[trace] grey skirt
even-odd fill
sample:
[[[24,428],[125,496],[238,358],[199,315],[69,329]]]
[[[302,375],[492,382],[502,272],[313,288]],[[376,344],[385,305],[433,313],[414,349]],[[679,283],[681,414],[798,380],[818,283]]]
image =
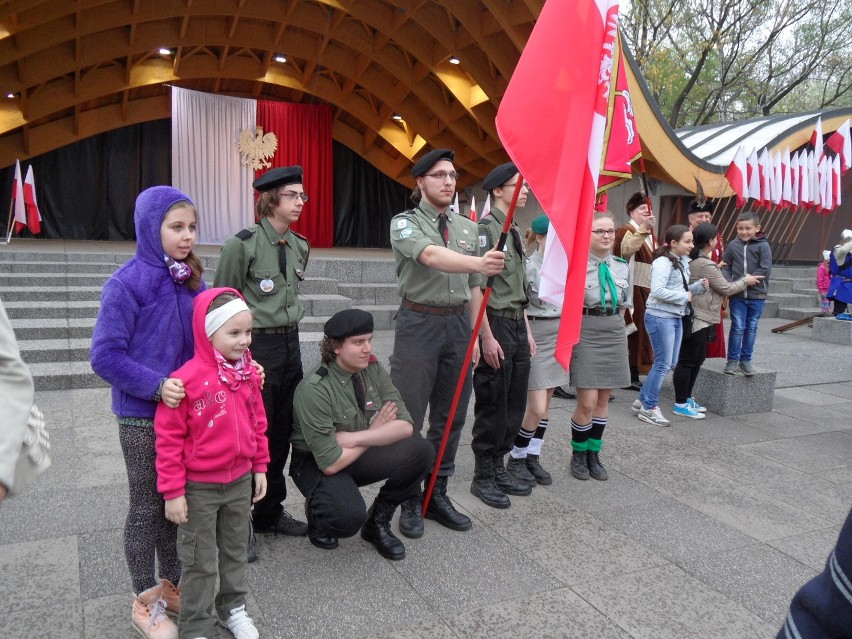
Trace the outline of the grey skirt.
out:
[[[624,321],[619,314],[608,316],[582,316],[580,340],[574,347],[570,367],[571,382],[575,388],[601,389],[606,388],[620,388],[630,385],[630,376],[628,360],[627,337]]]
[[[569,374],[562,367],[554,357],[557,337],[561,318],[557,317],[542,320],[530,317],[529,320],[532,333],[536,343],[536,355],[532,358],[528,386],[528,390],[537,390],[550,389],[569,384]]]

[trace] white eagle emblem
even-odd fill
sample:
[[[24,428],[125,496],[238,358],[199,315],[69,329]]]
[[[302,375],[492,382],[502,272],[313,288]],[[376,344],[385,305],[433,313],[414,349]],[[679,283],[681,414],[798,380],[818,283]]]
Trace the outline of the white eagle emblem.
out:
[[[251,167],[252,169],[271,168],[271,163],[269,160],[274,154],[277,149],[278,144],[276,135],[272,132],[264,134],[262,127],[257,126],[254,132],[250,129],[245,129],[240,132],[239,139],[237,143],[240,154],[243,156],[241,161],[242,165]]]

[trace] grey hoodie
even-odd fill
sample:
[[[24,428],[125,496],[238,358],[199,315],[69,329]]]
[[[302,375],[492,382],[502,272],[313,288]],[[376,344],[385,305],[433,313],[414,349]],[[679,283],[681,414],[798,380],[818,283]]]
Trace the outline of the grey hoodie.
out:
[[[748,274],[766,276],[757,284],[731,296],[733,298],[756,299],[763,299],[767,297],[770,272],[772,267],[772,258],[770,246],[765,236],[758,236],[747,242],[737,238],[730,242],[725,249],[723,256],[723,262],[727,265],[722,268],[723,274],[728,281],[736,281]]]

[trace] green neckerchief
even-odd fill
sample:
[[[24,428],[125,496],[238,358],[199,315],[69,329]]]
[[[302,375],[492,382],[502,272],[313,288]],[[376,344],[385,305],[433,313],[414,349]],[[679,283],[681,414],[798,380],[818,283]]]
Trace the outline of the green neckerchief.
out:
[[[617,308],[618,294],[616,285],[612,277],[610,269],[606,261],[602,260],[599,264],[598,269],[598,273],[600,282],[601,298],[601,304],[604,310],[606,310],[606,291],[608,287],[611,296],[612,312],[614,314]]]

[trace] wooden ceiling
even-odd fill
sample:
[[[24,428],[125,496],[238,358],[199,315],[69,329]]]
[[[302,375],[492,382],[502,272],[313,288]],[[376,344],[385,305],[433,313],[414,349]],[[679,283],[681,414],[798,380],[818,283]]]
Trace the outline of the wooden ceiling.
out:
[[[334,139],[355,151],[389,176],[408,184],[412,159],[425,148],[454,148],[463,186],[474,182],[507,158],[497,136],[494,119],[501,97],[545,0],[161,0],[0,0],[0,167],[47,152],[78,140],[131,124],[170,117],[170,85],[227,95],[287,101],[328,103],[334,107]]]

